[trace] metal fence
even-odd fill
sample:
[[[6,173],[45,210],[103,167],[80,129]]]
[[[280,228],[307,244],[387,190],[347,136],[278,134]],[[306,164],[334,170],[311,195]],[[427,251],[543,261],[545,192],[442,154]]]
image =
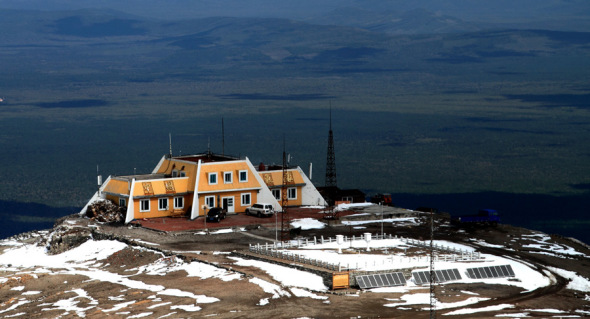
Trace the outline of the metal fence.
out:
[[[338,242],[337,237],[331,237],[325,238],[322,236],[318,238],[314,236],[313,240],[307,239],[298,239],[284,242],[259,244],[254,245],[250,244],[249,249],[250,252],[271,257],[300,263],[323,268],[334,271],[338,271],[359,269],[363,266],[357,263],[353,265],[348,264],[346,265],[331,263],[325,261],[309,258],[296,253],[283,251],[287,249],[304,248],[326,243]],[[435,262],[455,262],[481,260],[484,259],[479,252],[458,249],[454,247],[435,244],[433,247],[437,251],[449,253],[443,254],[435,255]],[[409,238],[400,237],[389,234],[377,234],[371,236],[371,240],[398,239],[409,245],[430,249],[430,243]],[[392,256],[387,261],[392,267],[402,265],[407,262],[409,263],[416,260],[421,261],[429,261],[430,256],[401,257],[395,258]],[[365,240],[366,236],[343,236],[343,243],[361,240]],[[370,266],[365,263],[365,267]],[[385,264],[386,260],[382,262]]]
[[[250,245],[249,252],[255,253],[266,256],[296,262],[303,264],[314,266],[327,269],[333,271],[342,271],[343,269],[340,264],[335,264],[320,260],[309,258],[298,254],[282,251],[270,249],[267,249],[268,246],[258,245]]]

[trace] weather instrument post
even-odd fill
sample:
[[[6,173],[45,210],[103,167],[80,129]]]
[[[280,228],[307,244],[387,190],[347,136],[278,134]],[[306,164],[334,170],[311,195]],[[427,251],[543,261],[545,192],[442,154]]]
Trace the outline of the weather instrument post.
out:
[[[366,252],[370,252],[371,233],[366,233],[364,234],[365,236],[365,240],[367,244]]]
[[[384,202],[382,201],[380,202],[381,210],[381,235],[383,240],[384,232],[383,225],[384,221],[383,212],[383,206]]]

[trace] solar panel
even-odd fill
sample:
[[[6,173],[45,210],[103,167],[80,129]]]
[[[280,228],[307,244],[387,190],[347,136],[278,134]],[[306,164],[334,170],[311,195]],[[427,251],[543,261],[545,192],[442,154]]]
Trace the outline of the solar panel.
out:
[[[419,272],[419,275],[421,279],[421,282],[424,283],[430,282],[429,275],[429,273],[427,276],[426,272]]]
[[[361,276],[357,276],[356,279],[358,285],[362,288],[367,286],[364,281],[364,278]]]
[[[459,269],[447,269],[443,270],[435,270],[436,282],[446,282],[451,281],[458,280],[462,279],[458,270]],[[417,271],[412,273],[414,281],[417,285],[421,285],[426,283],[430,283],[430,271]]]
[[[511,277],[515,277],[515,274],[512,269],[511,265],[507,265],[504,267],[506,267],[509,273],[510,278]]]
[[[377,284],[376,280],[373,275],[369,275],[367,278],[369,282],[369,284],[373,287],[378,287],[381,286]]]
[[[422,285],[422,284],[424,281],[421,277],[419,272],[413,272],[412,275],[413,278],[415,283],[418,285]]]
[[[399,285],[404,285],[406,284],[406,280],[402,273],[400,272],[396,272],[398,273],[393,273],[394,279],[396,278],[396,283],[399,283]]]
[[[394,273],[379,274],[365,275],[360,275],[355,277],[360,288],[362,289],[382,287],[387,287],[405,285],[406,281],[401,272]]]
[[[382,276],[383,281],[384,279],[384,284],[388,286],[395,284],[395,282],[393,278],[392,274],[384,274],[384,276]]]
[[[381,286],[386,286],[388,285],[384,283],[384,280],[382,280],[382,276],[378,275],[375,275],[374,277],[378,286],[383,287]]]
[[[474,273],[476,274],[476,278],[480,279],[483,278],[487,278],[486,274],[484,273],[486,272],[482,270],[484,269],[478,268],[474,268]]]
[[[474,268],[467,268],[467,274],[469,278],[476,279],[499,278],[512,277],[516,277],[512,269],[511,265],[502,265],[498,266],[490,266]]]
[[[503,275],[498,274],[496,271],[496,270],[495,266],[491,266],[493,267],[489,267],[490,270],[492,274],[492,277],[496,278],[501,277],[503,277]]]
[[[441,272],[446,281],[451,281],[452,279],[449,273],[449,270],[441,270]]]

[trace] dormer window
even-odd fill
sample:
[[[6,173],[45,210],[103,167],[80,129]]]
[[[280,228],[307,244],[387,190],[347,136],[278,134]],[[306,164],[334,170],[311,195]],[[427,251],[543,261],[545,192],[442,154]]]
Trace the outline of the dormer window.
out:
[[[248,171],[246,170],[240,170],[239,173],[239,182],[248,182]]]
[[[186,172],[184,171],[180,171],[179,174],[180,177],[186,177]]]
[[[224,183],[227,184],[231,184],[233,181],[233,176],[232,172],[224,172]]]
[[[177,171],[179,170],[173,170],[172,173],[172,177],[177,177],[179,172]]]
[[[209,183],[210,185],[214,185],[217,184],[217,173],[209,173],[208,177]]]

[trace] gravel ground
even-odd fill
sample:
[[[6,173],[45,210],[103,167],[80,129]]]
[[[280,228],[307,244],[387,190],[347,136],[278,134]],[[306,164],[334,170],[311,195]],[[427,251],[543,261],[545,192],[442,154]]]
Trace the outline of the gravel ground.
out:
[[[312,292],[326,299],[290,297],[272,298],[266,306],[259,305],[262,300],[272,296],[250,281],[254,277],[279,285],[269,274],[255,267],[237,266],[227,253],[234,251],[246,251],[249,244],[272,242],[276,236],[274,224],[249,225],[248,230],[206,235],[196,230],[166,233],[140,227],[97,225],[87,219],[72,217],[66,223],[96,230],[95,234],[123,238],[140,245],[199,260],[241,273],[242,279],[225,282],[214,278],[187,277],[182,270],[159,276],[136,274],[130,278],[153,284],[218,298],[219,302],[199,304],[200,310],[196,312],[175,308],[172,315],[171,305],[188,305],[190,300],[176,296],[157,296],[161,299],[155,304],[152,292],[139,289],[124,289],[115,283],[88,281],[84,276],[76,275],[28,274],[22,271],[0,273],[1,278],[10,278],[0,284],[0,317],[53,318],[58,317],[77,318],[76,312],[60,310],[47,306],[62,300],[76,297],[73,288],[83,289],[101,306],[83,314],[86,318],[121,317],[138,316],[149,312],[150,319],[165,316],[177,318],[214,316],[218,318],[291,318],[305,317],[316,318],[429,318],[430,314],[425,305],[410,305],[402,309],[383,306],[400,299],[403,294],[363,292],[353,288],[328,293]],[[553,309],[563,311],[558,315],[576,315],[582,317],[590,314],[590,299],[587,293],[566,289],[567,280],[556,275],[556,284],[537,291],[524,293],[521,289],[510,286],[482,284],[446,284],[437,287],[437,298],[444,303],[468,299],[475,292],[480,297],[492,298],[471,307],[479,307],[512,304],[514,308],[463,315],[449,316],[455,318],[488,318],[498,314],[520,314],[529,309]],[[435,238],[474,245],[483,252],[519,258],[537,267],[551,266],[576,272],[590,279],[590,250],[587,245],[567,238],[552,235],[550,243],[570,246],[583,253],[585,257],[569,258],[535,253],[535,249],[527,247],[522,239],[535,233],[529,230],[505,225],[487,228],[458,229],[448,225],[448,216],[438,215]],[[156,251],[127,248],[109,257],[102,269],[114,273],[129,275],[140,266],[150,264],[163,256]],[[333,236],[337,234],[360,235],[366,232],[379,233],[382,225],[377,222],[360,228],[349,226],[327,226],[323,229],[301,230],[300,237],[307,238]],[[423,224],[399,227],[385,226],[386,233],[422,239],[429,237],[429,225]],[[39,291],[39,294],[23,297],[28,302],[10,310],[17,302],[22,302],[23,296],[14,287],[25,286],[25,290]],[[528,311],[529,317],[545,318],[556,314]],[[79,308],[91,307],[91,299],[77,298]],[[130,303],[116,311],[105,311],[125,302]],[[428,287],[411,291],[415,293],[428,293]],[[474,239],[485,241],[489,246],[478,245]],[[509,249],[494,248],[490,245],[503,245]],[[452,310],[440,310],[439,315]],[[583,309],[588,313],[575,312]]]

